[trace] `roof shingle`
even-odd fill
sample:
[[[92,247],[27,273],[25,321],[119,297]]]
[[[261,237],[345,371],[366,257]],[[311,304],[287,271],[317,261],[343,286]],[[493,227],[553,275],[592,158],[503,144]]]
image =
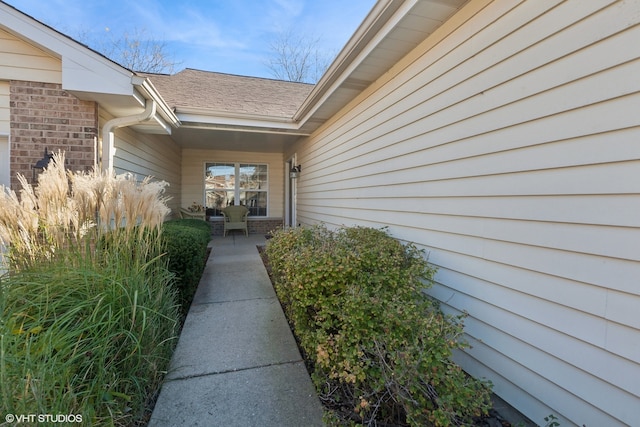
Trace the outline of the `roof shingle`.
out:
[[[302,104],[315,85],[292,82],[203,71],[187,68],[173,75],[151,74],[145,74],[157,89],[168,105],[174,108],[199,108],[222,112],[251,114],[283,118],[291,118]]]

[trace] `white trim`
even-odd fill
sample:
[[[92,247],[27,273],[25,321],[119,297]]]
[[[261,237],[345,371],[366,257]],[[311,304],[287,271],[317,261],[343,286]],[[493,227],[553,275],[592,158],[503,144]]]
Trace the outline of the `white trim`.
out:
[[[180,127],[183,129],[212,130],[218,130],[238,132],[251,133],[269,134],[293,136],[310,136],[311,132],[298,132],[294,131],[278,130],[273,127],[269,128],[254,127],[250,128],[242,127],[240,126],[247,126],[239,123],[226,125],[213,124],[199,123],[197,124],[184,124]],[[181,118],[182,122],[186,121],[184,116]],[[268,123],[264,123],[264,125],[268,125]]]
[[[257,130],[262,133],[291,134],[305,136],[310,134],[307,132],[300,132],[300,123],[287,118],[262,115],[226,112],[197,108],[176,108],[175,112],[185,128],[205,129],[209,130],[214,129],[222,129],[243,130],[253,132]]]
[[[138,76],[133,76],[131,81],[137,90],[135,90],[134,95],[141,103],[141,105],[145,105],[146,99],[151,99],[155,101],[157,110],[160,115],[156,115],[154,118],[165,130],[169,134],[171,134],[171,127],[179,127],[181,123],[174,111],[171,107],[167,105],[160,94],[150,80],[150,79]],[[142,90],[146,96],[139,94],[138,90]]]
[[[0,134],[0,186],[5,185],[3,186],[10,187],[10,144],[8,135],[4,134]]]
[[[297,158],[297,154],[294,153],[285,163],[284,172],[285,194],[284,226],[288,225],[295,228],[297,225],[296,203],[297,187],[295,180],[290,178],[289,173],[292,166],[297,164],[296,162]]]
[[[307,122],[313,115],[338,89],[364,60],[408,13],[415,5],[418,0],[412,0],[402,3],[392,0],[378,1],[373,9],[325,73],[295,114],[293,118],[303,124]],[[375,28],[382,23],[382,28]]]
[[[131,83],[132,72],[65,35],[23,13],[15,8],[0,2],[0,26],[12,33],[27,39],[49,53],[62,60],[62,81],[64,90],[75,91],[131,95],[133,89]]]
[[[270,209],[269,203],[272,191],[270,187],[270,167],[269,163],[260,162],[238,161],[205,161],[202,177],[203,181],[203,204],[207,209],[207,197],[206,176],[208,165],[224,165],[233,166],[234,170],[235,181],[233,190],[231,189],[219,189],[219,191],[233,191],[234,197],[234,205],[240,205],[241,200],[240,195],[241,191],[248,192],[255,192],[266,193],[266,210],[265,215],[259,215],[251,216],[252,219],[269,219]],[[262,189],[258,190],[254,189],[243,189],[239,187],[240,179],[240,169],[242,165],[249,166],[266,166],[266,189]]]
[[[236,120],[247,120],[268,122],[272,123],[277,122],[294,126],[297,124],[290,118],[258,114],[223,111],[208,108],[190,107],[176,107],[174,111],[178,114],[183,114],[184,116],[207,117],[216,117],[217,119],[224,118]]]

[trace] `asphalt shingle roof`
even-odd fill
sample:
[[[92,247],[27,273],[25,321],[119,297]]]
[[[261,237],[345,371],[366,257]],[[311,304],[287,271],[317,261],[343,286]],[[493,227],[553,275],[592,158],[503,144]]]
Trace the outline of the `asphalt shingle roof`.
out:
[[[285,118],[291,118],[295,113],[312,90],[315,85],[300,83],[196,70],[188,68],[172,75],[152,74],[145,74],[151,81],[168,105],[174,108],[186,107],[193,108],[200,108],[223,112],[252,114]]]

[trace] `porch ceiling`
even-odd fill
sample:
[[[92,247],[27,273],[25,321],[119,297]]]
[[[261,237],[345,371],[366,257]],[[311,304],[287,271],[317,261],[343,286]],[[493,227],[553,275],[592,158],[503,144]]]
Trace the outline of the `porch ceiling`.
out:
[[[284,152],[286,147],[294,143],[301,136],[278,133],[267,133],[263,131],[258,132],[254,131],[204,128],[195,128],[183,126],[173,131],[172,138],[180,145],[184,148],[199,149],[212,149],[228,151],[262,152],[267,153],[277,152],[279,153]]]

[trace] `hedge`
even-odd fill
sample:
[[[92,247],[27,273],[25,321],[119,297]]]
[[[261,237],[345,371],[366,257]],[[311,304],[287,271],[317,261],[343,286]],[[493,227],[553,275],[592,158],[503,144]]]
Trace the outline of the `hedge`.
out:
[[[275,287],[302,349],[311,363],[311,375],[322,400],[335,411],[325,419],[330,423],[354,422],[373,425],[379,423],[444,426],[470,424],[474,418],[486,414],[490,408],[490,384],[470,377],[451,361],[452,351],[467,346],[461,338],[463,331],[462,316],[444,315],[436,301],[427,296],[424,290],[431,286],[435,269],[427,263],[424,253],[412,245],[403,245],[384,230],[358,227],[331,231],[322,225],[312,228],[299,228],[276,232],[268,242],[266,250],[275,280]]]
[[[168,269],[176,275],[176,282],[178,289],[178,298],[184,314],[188,311],[191,301],[196,290],[206,262],[207,246],[211,238],[210,226],[207,222],[197,219],[180,219],[164,222],[162,234],[168,259]]]

